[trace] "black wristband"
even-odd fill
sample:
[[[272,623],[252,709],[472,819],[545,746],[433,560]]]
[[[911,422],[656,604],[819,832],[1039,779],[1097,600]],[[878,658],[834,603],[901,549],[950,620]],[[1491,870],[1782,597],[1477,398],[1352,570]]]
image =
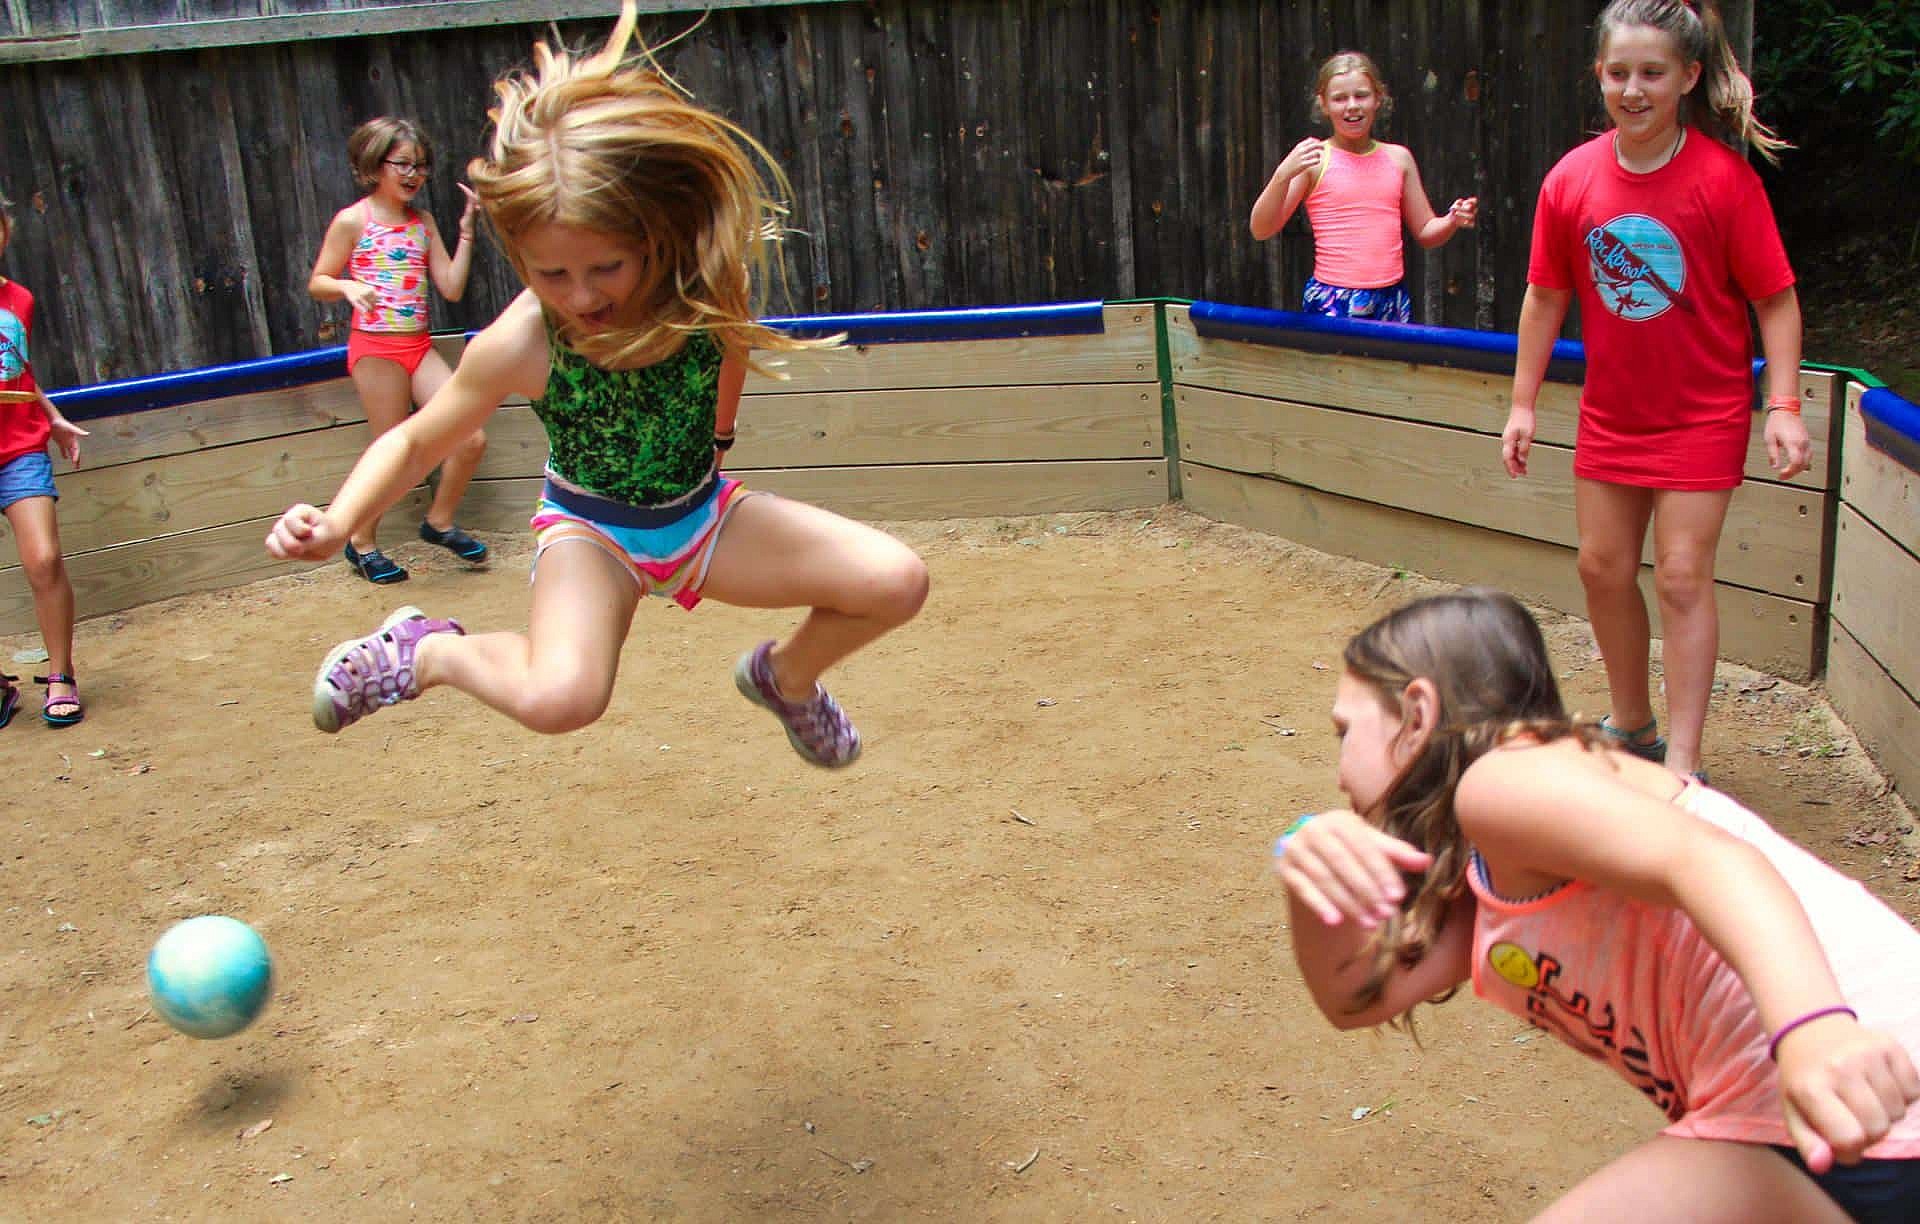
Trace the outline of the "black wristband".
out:
[[[735,443],[736,439],[734,435],[730,433],[724,435],[716,433],[714,439],[715,449],[724,452],[730,450]]]

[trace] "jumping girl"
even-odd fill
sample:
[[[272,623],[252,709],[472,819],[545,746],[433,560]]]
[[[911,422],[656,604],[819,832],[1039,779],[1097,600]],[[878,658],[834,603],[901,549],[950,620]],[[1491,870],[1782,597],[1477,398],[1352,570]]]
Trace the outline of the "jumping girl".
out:
[[[55,506],[58,497],[47,447],[50,441],[77,467],[84,430],[67,420],[36,383],[29,355],[34,296],[23,286],[0,275],[0,507],[14,533],[21,566],[33,594],[35,613],[48,658],[48,674],[33,679],[46,687],[41,719],[50,727],[63,728],[79,723],[85,717],[73,667],[74,593],[61,549]],[[15,676],[0,674],[0,728],[10,722],[21,700]],[[13,236],[9,201],[0,196],[0,256]]]
[[[415,403],[426,404],[451,375],[448,365],[433,348],[429,328],[428,281],[449,301],[458,301],[466,288],[473,252],[474,192],[460,184],[466,199],[455,252],[449,256],[432,214],[412,207],[431,170],[432,147],[418,127],[406,119],[380,117],[363,124],[348,138],[348,156],[356,181],[369,194],[334,216],[309,280],[309,292],[317,301],[348,301],[353,313],[347,356],[348,371],[359,392],[371,433],[377,438],[403,421]],[[474,565],[485,563],[488,548],[456,525],[454,515],[486,448],[485,434],[477,430],[449,451],[419,535]],[[364,579],[380,584],[406,580],[408,572],[376,548],[374,519],[361,524],[344,548],[347,560]]]
[[[748,269],[763,270],[781,211],[755,165],[765,161],[777,190],[786,182],[761,145],[732,124],[692,104],[662,75],[622,60],[637,18],[628,0],[609,43],[589,59],[536,45],[534,71],[500,79],[489,155],[468,166],[482,205],[527,289],[469,345],[454,376],[422,411],[374,442],[325,512],[303,504],[287,510],[266,541],[274,556],[324,559],[476,429],[506,396],[526,395],[546,426],[552,457],[533,525],[538,533],[529,633],[465,636],[461,625],[402,607],[374,634],[341,644],[324,660],[314,688],[314,721],[328,732],[441,683],[461,689],[533,730],[557,733],[591,724],[607,707],[624,641],[641,595],[661,594],[691,609],[703,595],[740,606],[811,608],[792,636],[748,650],[734,670],[740,693],[779,718],[794,749],[817,766],[845,767],[860,753],[858,732],[817,680],[828,667],[915,615],[929,588],[920,557],[886,534],[802,503],[748,492],[721,472],[751,351],[818,347],[756,324]]]
[[[1743,479],[1753,400],[1749,304],[1758,320],[1769,389],[1764,436],[1770,460],[1783,480],[1807,468],[1810,439],[1800,417],[1801,318],[1791,270],[1758,175],[1725,141],[1745,141],[1771,160],[1784,145],[1753,114],[1751,85],[1740,72],[1716,13],[1675,0],[1614,0],[1596,21],[1596,74],[1613,129],[1565,155],[1541,186],[1521,319],[1511,413],[1503,433],[1503,461],[1511,477],[1524,476],[1535,427],[1535,400],[1571,300],[1580,301],[1587,362],[1574,454],[1580,572],[1594,633],[1608,676],[1611,710],[1602,727],[1635,752],[1683,774],[1701,772],[1701,747],[1719,639],[1713,560],[1731,496]],[[1637,580],[1649,522],[1654,532],[1655,585],[1662,617],[1669,732],[1661,738],[1652,708],[1649,675],[1650,620]]]
[[[1541,1220],[1809,1222],[1920,1220],[1920,1071],[1920,934],[1860,886],[1791,843],[1729,797],[1630,753],[1595,726],[1569,721],[1537,623],[1510,595],[1471,590],[1419,601],[1390,614],[1349,641],[1332,713],[1339,744],[1338,784],[1352,808],[1301,818],[1276,846],[1277,870],[1289,892],[1295,959],[1318,1007],[1341,1029],[1392,1022],[1470,982],[1475,993],[1616,1070],[1668,1115],[1664,1133],[1589,1176]]]
[[[1256,241],[1277,235],[1304,200],[1315,239],[1315,265],[1304,292],[1302,310],[1315,314],[1403,323],[1412,322],[1411,300],[1404,287],[1403,224],[1423,249],[1442,246],[1460,229],[1475,225],[1478,197],[1456,199],[1445,215],[1435,216],[1411,152],[1403,146],[1374,140],[1373,127],[1391,113],[1392,99],[1374,63],[1364,54],[1346,51],[1327,60],[1318,72],[1313,101],[1315,116],[1331,125],[1332,139],[1305,137],[1281,161],[1253,207],[1249,225]]]

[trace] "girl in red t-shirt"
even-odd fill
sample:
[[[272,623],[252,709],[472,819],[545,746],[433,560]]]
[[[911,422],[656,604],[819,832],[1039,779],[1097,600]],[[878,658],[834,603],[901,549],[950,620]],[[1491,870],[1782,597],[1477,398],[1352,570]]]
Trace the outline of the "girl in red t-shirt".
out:
[[[74,677],[72,654],[75,599],[61,549],[54,506],[57,498],[47,446],[51,440],[72,465],[79,464],[79,439],[88,433],[69,421],[39,388],[33,374],[28,347],[32,324],[33,296],[25,287],[0,275],[0,509],[14,533],[21,565],[33,594],[36,616],[48,657],[48,674],[34,678],[47,689],[41,716],[50,727],[68,727],[81,721],[85,713]],[[21,700],[15,676],[0,674],[0,728],[10,722]],[[0,255],[4,254],[12,236],[12,221],[5,198],[0,196]]]
[[[1596,74],[1613,129],[1569,152],[1549,173],[1540,191],[1503,459],[1510,476],[1524,476],[1535,425],[1535,400],[1570,302],[1580,300],[1587,359],[1574,456],[1579,563],[1591,623],[1608,675],[1611,711],[1602,726],[1636,754],[1701,777],[1701,743],[1718,646],[1713,560],[1732,492],[1741,483],[1751,425],[1752,367],[1749,303],[1758,321],[1770,389],[1764,434],[1770,461],[1783,480],[1806,469],[1810,449],[1797,391],[1802,322],[1792,273],[1758,175],[1726,142],[1745,142],[1772,160],[1785,144],[1753,116],[1751,84],[1738,68],[1716,12],[1673,0],[1614,0],[1596,21]],[[1669,733],[1659,736],[1649,684],[1650,620],[1637,580],[1649,522],[1655,535],[1655,584],[1662,618]]]
[[[1325,316],[1405,323],[1412,321],[1411,301],[1404,287],[1403,224],[1423,248],[1439,247],[1461,229],[1475,225],[1477,197],[1455,199],[1445,214],[1435,215],[1412,155],[1406,147],[1374,140],[1373,127],[1391,112],[1392,98],[1371,58],[1358,52],[1344,52],[1325,60],[1318,73],[1312,108],[1331,128],[1331,139],[1305,137],[1282,159],[1253,207],[1249,225],[1254,238],[1262,241],[1278,233],[1304,202],[1314,230],[1316,259],[1303,295],[1303,310]]]

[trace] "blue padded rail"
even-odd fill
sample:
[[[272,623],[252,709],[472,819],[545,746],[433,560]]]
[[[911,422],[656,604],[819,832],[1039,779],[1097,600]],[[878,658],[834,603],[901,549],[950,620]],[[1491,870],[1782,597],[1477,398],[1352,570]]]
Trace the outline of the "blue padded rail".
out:
[[[1314,351],[1512,374],[1518,339],[1513,334],[1440,327],[1330,318],[1314,314],[1196,301],[1189,308],[1195,330],[1203,337],[1234,340]],[[1554,345],[1547,376],[1557,381],[1580,382],[1585,375],[1584,347],[1577,342],[1561,340]]]
[[[1103,302],[1096,300],[1021,306],[863,314],[778,317],[763,320],[767,326],[803,336],[817,337],[845,333],[849,343],[866,344],[1101,334],[1104,330]],[[305,385],[346,376],[344,345],[300,353],[50,392],[50,396],[69,419],[82,420],[175,406],[180,404]]]
[[[943,341],[1100,334],[1104,332],[1103,301],[1091,301],[967,309],[766,318],[765,325],[807,338],[845,333],[849,343],[864,344]]]
[[[1883,387],[1866,390],[1859,401],[1868,444],[1893,458],[1912,471],[1920,472],[1920,406]]]
[[[76,421],[174,406],[191,402],[294,387],[346,376],[344,345],[319,350],[48,392],[49,396],[68,418]]]

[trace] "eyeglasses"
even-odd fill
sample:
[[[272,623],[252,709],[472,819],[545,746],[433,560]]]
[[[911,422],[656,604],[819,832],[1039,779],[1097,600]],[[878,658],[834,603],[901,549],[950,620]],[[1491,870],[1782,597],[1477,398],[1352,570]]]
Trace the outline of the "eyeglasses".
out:
[[[392,167],[402,176],[424,175],[430,173],[432,163],[384,159],[382,164]]]

